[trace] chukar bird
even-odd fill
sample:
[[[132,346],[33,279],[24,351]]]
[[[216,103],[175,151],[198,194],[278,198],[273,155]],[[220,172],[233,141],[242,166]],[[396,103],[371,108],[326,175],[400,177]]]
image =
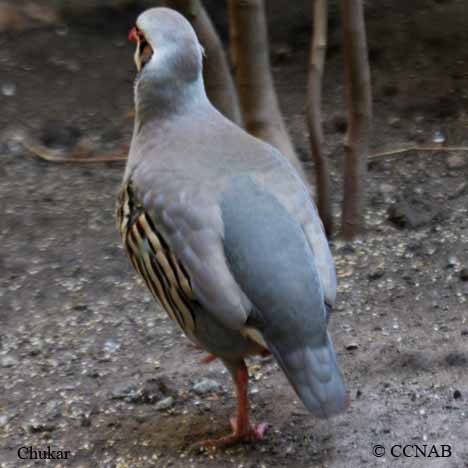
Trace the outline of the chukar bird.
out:
[[[141,14],[129,37],[137,42],[135,60],[138,72],[135,82],[135,126],[118,206],[118,225],[123,242],[131,262],[157,301],[192,341],[223,361],[235,381],[238,404],[237,415],[233,422],[234,434],[206,444],[227,445],[246,439],[257,439],[263,436],[265,425],[252,426],[249,419],[247,390],[248,374],[244,358],[270,351],[309,412],[321,418],[335,415],[347,407],[347,396],[327,327],[329,312],[335,301],[336,281],[334,266],[322,225],[308,191],[291,165],[276,149],[246,133],[228,120],[212,106],[206,95],[202,75],[202,49],[189,22],[177,12],[166,8],[153,8]]]

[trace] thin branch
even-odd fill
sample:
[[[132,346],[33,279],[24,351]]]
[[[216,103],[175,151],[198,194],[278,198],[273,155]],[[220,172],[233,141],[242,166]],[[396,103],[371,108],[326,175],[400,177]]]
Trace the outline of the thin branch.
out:
[[[268,142],[280,150],[282,154],[290,160],[305,180],[303,169],[298,159],[283,119],[274,87],[270,66],[267,25],[263,0],[229,0],[229,7],[231,27],[231,51],[235,56],[234,62],[236,66],[236,82],[246,129],[253,135]]]
[[[126,161],[128,156],[115,156],[115,154],[99,156],[95,156],[95,152],[88,148],[87,149],[78,147],[73,149],[69,156],[65,156],[64,150],[55,150],[44,146],[31,140],[22,142],[23,146],[34,155],[49,162],[60,163],[98,163],[107,162]],[[126,145],[118,152],[126,155],[128,152],[128,146]]]
[[[194,28],[201,43],[205,50],[206,59],[205,60],[203,73],[208,96],[215,107],[228,118],[235,123],[242,126],[242,117],[238,98],[232,75],[231,75],[222,44],[213,24],[200,0],[167,0],[168,5],[179,11],[187,17]]]
[[[455,146],[454,147],[446,146],[442,147],[433,145],[428,146],[420,145],[415,145],[389,150],[383,151],[376,153],[370,154],[369,157],[370,160],[374,160],[383,158],[391,156],[396,156],[401,155],[408,152],[415,151],[440,152],[468,152],[468,147],[462,146],[459,147]]]
[[[311,153],[315,163],[315,167],[317,186],[317,192],[318,210],[328,236],[331,236],[333,229],[333,216],[330,189],[329,167],[327,159],[324,157],[322,149],[324,137],[323,135],[321,109],[323,72],[324,67],[327,43],[327,23],[328,15],[327,0],[314,0],[313,27],[313,33],[311,44],[306,112],[306,119],[309,132],[309,138]]]
[[[371,89],[363,5],[363,0],[341,0],[342,27],[344,35],[346,76],[348,103],[348,128],[345,146],[343,211],[342,220],[344,237],[351,240],[363,229],[367,165],[371,119]]]
[[[237,69],[237,62],[236,62],[239,52],[237,49],[239,42],[239,30],[238,32],[236,21],[234,21],[235,9],[235,2],[231,0],[228,0],[227,3],[229,22],[229,58],[236,77],[237,75],[236,71]]]

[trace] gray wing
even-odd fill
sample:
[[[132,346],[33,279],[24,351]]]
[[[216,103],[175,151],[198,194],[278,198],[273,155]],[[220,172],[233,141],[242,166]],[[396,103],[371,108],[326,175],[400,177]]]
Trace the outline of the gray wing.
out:
[[[247,324],[258,330],[299,396],[307,408],[319,417],[328,417],[343,411],[347,404],[347,393],[337,364],[332,342],[327,332],[327,316],[323,285],[315,255],[305,233],[304,227],[278,199],[275,194],[265,191],[253,178],[242,176],[234,180],[229,189],[224,192],[221,205],[223,218],[226,228],[224,247],[231,271],[254,306]],[[329,249],[326,243],[321,248]]]
[[[188,184],[182,189],[168,183],[156,190],[145,190],[145,186],[153,186],[146,178],[134,176],[136,194],[142,202],[145,210],[151,218],[165,241],[188,274],[193,292],[196,298],[209,313],[220,323],[229,328],[241,331],[246,323],[251,305],[233,277],[227,265],[223,247],[224,228],[219,207],[209,190]]]
[[[323,225],[309,191],[302,180],[296,173],[290,162],[284,158],[275,148],[270,148],[270,155],[276,164],[272,165],[269,170],[261,174],[256,174],[254,179],[256,183],[267,191],[275,194],[275,196],[292,216],[300,222],[308,243],[313,253],[320,281],[322,285],[325,302],[331,307],[335,304],[336,292],[336,273],[334,264]]]
[[[310,201],[301,209],[306,212],[303,215],[303,221],[302,226],[309,244],[313,252],[317,269],[319,273],[320,280],[323,288],[325,301],[330,307],[334,307],[336,296],[336,272],[332,256],[328,244],[324,228],[321,220],[314,205]]]

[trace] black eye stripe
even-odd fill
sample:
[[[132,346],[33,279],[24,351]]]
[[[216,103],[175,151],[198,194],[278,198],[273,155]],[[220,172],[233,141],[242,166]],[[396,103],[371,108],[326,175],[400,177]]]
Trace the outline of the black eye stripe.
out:
[[[142,38],[139,45],[139,56],[140,62],[142,69],[151,59],[153,54],[153,50],[150,44],[142,37]],[[150,53],[145,53],[145,48],[148,47],[150,51]]]
[[[139,46],[139,50],[140,54],[142,54],[144,49],[146,45],[149,45],[147,41],[144,39],[143,38],[140,42]]]

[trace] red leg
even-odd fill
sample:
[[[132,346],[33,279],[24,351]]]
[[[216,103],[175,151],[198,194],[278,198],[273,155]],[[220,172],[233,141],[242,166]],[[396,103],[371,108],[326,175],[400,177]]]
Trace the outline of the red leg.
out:
[[[219,358],[213,354],[209,353],[211,354],[209,354],[201,359],[200,362],[202,364],[206,364],[210,363],[215,360]],[[190,346],[194,349],[198,351],[202,350],[201,346],[198,345],[193,343],[190,343]]]
[[[235,378],[235,383],[237,399],[237,412],[236,417],[231,420],[231,424],[234,432],[230,435],[219,439],[203,441],[200,445],[218,447],[231,445],[248,440],[252,441],[257,440],[261,440],[264,436],[267,426],[264,422],[256,426],[251,426],[249,415],[249,406],[247,390],[248,384],[248,369],[243,361],[236,371]]]
[[[203,364],[207,364],[212,362],[219,358],[217,356],[212,354],[209,354],[203,358],[202,359],[200,362]]]

